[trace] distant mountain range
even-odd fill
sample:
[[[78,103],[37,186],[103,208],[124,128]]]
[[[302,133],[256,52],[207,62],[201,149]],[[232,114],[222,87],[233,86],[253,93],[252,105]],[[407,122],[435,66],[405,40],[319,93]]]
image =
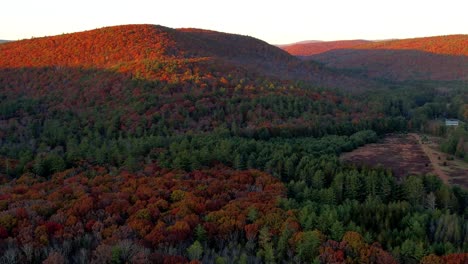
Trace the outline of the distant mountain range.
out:
[[[5,68],[34,67],[77,67],[110,69],[135,75],[143,75],[145,78],[163,80],[174,78],[184,72],[193,72],[196,67],[201,77],[214,69],[221,75],[234,75],[240,72],[247,72],[252,75],[265,76],[279,80],[306,81],[318,86],[339,88],[351,90],[361,89],[371,89],[381,86],[376,80],[381,79],[393,81],[416,80],[468,80],[468,35],[458,35],[411,39],[380,41],[356,40],[332,41],[308,41],[277,47],[255,38],[207,30],[188,28],[174,29],[161,26],[147,25],[127,25],[104,28],[76,33],[10,42],[0,47],[1,56],[0,67]],[[177,72],[165,72],[152,69],[151,63],[160,65],[174,63],[178,64]]]
[[[283,49],[292,55],[300,57],[304,57],[313,55],[325,52],[330,50],[337,49],[342,49],[347,48],[354,47],[358,45],[369,43],[371,41],[363,40],[345,40],[341,41],[317,41],[309,42],[311,41],[300,42],[292,44],[279,46]]]
[[[0,44],[3,43],[9,42],[9,40],[0,40]]]
[[[437,54],[460,56],[468,56],[468,34],[463,35],[458,35],[436,36],[432,37],[416,38],[393,40],[371,42],[354,47],[357,49],[376,49],[399,50],[415,50]]]
[[[306,41],[302,41],[289,44],[279,44],[275,45],[275,46],[283,48],[284,47],[295,45],[302,44],[316,43],[320,42],[324,42],[325,41],[317,40],[304,40]]]
[[[291,54],[305,60],[311,60],[323,63],[327,67],[354,72],[366,77],[396,81],[413,80],[468,80],[468,35],[452,35],[448,36],[442,36],[396,40],[374,41],[353,40],[349,41],[337,41],[290,45],[282,48]]]

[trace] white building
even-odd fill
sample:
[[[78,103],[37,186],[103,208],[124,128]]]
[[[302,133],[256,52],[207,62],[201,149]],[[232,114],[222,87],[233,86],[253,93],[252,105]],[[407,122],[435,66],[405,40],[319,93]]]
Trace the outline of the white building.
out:
[[[459,124],[459,120],[455,119],[446,119],[445,121],[445,125],[448,126],[458,126]]]

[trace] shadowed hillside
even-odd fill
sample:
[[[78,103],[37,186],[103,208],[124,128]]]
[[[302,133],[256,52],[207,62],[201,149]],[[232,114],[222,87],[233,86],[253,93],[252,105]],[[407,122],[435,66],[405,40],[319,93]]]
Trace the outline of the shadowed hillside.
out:
[[[351,70],[360,73],[366,77],[400,81],[409,80],[468,80],[468,56],[460,56],[436,54],[417,50],[365,49],[341,49],[311,56],[308,58],[324,63],[327,67]]]
[[[415,50],[439,54],[463,56],[468,56],[468,35],[450,35],[446,36],[438,36],[430,37],[383,41],[371,42],[355,47],[357,49],[373,49],[396,50]]]
[[[306,58],[312,60],[318,61],[322,63],[327,67],[343,70],[344,69],[357,73],[364,77],[384,79],[392,81],[417,80],[467,80],[468,76],[468,35],[452,35],[446,36],[372,42],[352,47],[332,50],[319,54],[308,56]]]
[[[285,63],[297,61],[285,52],[280,49],[265,42],[254,38],[240,35],[224,33],[214,31],[190,28],[177,29],[178,34],[176,37],[176,45],[180,46],[183,50],[187,51],[186,55],[190,56],[199,57],[207,56],[237,60],[245,59],[249,61],[257,60],[270,61]]]

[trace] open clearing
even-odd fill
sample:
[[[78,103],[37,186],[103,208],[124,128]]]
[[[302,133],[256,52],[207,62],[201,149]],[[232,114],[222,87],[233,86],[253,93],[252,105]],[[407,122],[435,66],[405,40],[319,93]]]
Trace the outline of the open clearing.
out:
[[[411,135],[416,138],[421,145],[423,149],[426,154],[430,159],[433,166],[438,176],[442,178],[446,182],[452,184],[456,184],[466,188],[468,188],[468,163],[451,155],[441,152],[439,146],[441,138],[431,136],[427,135],[422,136],[415,134]],[[425,139],[423,141],[421,137]]]
[[[344,161],[359,165],[369,166],[373,167],[381,165],[392,170],[395,176],[399,178],[414,174],[427,174],[429,173],[437,175],[446,183],[459,185],[468,189],[468,164],[458,159],[448,160],[449,155],[438,151],[438,141],[434,138],[425,136],[428,140],[422,141],[419,135],[415,134],[391,134],[376,143],[366,145],[348,153],[344,153],[340,158]]]

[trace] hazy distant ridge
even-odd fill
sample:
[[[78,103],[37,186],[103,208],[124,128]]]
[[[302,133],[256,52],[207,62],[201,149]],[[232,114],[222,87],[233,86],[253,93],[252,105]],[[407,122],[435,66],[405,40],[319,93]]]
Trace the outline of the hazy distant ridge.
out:
[[[447,36],[441,36],[407,39],[372,42],[352,47],[339,49],[330,50],[326,52],[305,57],[307,59],[318,61],[329,67],[338,69],[355,70],[360,72],[367,77],[401,81],[408,80],[468,80],[468,35],[451,35]]]
[[[309,56],[326,52],[330,50],[339,49],[349,48],[354,47],[360,45],[369,43],[371,41],[363,40],[343,40],[339,41],[316,41],[312,42],[310,41],[300,42],[288,45],[278,46],[292,55],[296,56],[301,57]]]

